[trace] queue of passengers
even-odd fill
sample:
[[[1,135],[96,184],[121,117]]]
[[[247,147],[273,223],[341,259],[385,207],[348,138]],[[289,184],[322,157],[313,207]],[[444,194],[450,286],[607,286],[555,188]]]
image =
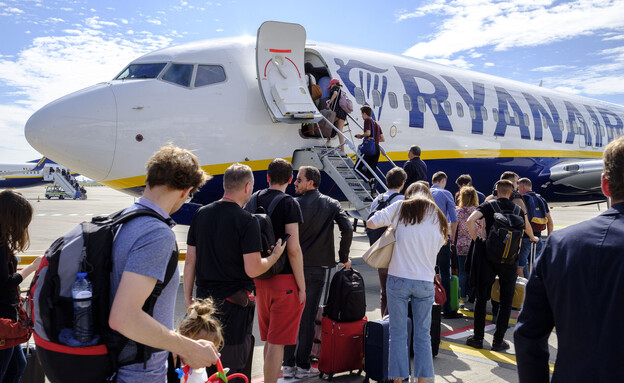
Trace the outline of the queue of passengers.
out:
[[[144,363],[120,367],[116,376],[117,382],[166,382],[168,351],[199,374],[205,366],[214,366],[218,359],[234,373],[249,375],[253,317],[257,307],[260,335],[264,344],[264,382],[275,383],[283,371],[283,376],[303,378],[319,374],[309,361],[314,321],[327,268],[335,266],[333,223],[340,227],[339,263],[350,269],[349,250],[354,232],[339,202],[319,192],[320,171],[313,167],[301,167],[294,182],[297,199],[285,194],[286,187],[294,180],[293,167],[288,161],[278,158],[271,162],[266,173],[269,187],[252,195],[255,180],[251,168],[240,163],[229,166],[223,177],[223,198],[197,210],[188,233],[188,250],[184,268],[184,293],[187,316],[178,331],[172,331],[177,283],[173,277],[156,301],[153,317],[144,313],[143,304],[165,272],[167,261],[176,247],[175,236],[165,221],[144,215],[120,227],[114,243],[110,327],[135,342],[159,349]],[[429,330],[434,293],[434,265],[439,266],[443,284],[449,286],[450,274],[461,274],[461,296],[467,302],[475,296],[475,331],[466,344],[482,349],[486,305],[495,276],[500,278],[500,302],[492,350],[503,351],[510,347],[505,338],[516,276],[525,272],[521,254],[510,263],[495,263],[482,253],[498,210],[523,217],[527,243],[539,243],[542,226],[532,226],[531,211],[519,201],[548,205],[532,200],[531,182],[505,171],[488,200],[479,204],[479,196],[468,175],[459,176],[456,199],[445,189],[447,175],[436,171],[429,188],[426,165],[420,158],[420,147],[411,147],[404,169],[391,169],[386,177],[390,190],[376,198],[367,227],[372,230],[396,224],[397,241],[388,270],[379,270],[382,312],[390,314],[389,376],[397,383],[410,376],[405,328],[408,304],[412,304],[414,343],[414,374],[420,383],[434,376]],[[520,382],[549,381],[547,336],[556,324],[560,347],[553,377],[569,380],[597,377],[610,382],[624,379],[624,372],[613,363],[609,369],[591,369],[606,360],[621,360],[622,353],[615,345],[599,356],[587,356],[586,346],[606,345],[597,332],[603,326],[615,325],[623,310],[615,293],[623,291],[624,259],[621,252],[624,226],[624,137],[611,142],[605,150],[602,188],[613,207],[589,223],[553,233],[552,219],[547,216],[548,242],[530,272],[525,304],[516,327],[515,338]],[[150,209],[168,219],[208,178],[191,152],[169,145],[156,152],[148,161],[145,193],[127,210]],[[16,191],[0,192],[1,317],[16,320],[12,308],[19,300],[15,287],[39,266],[41,258],[17,272],[15,254],[28,246],[28,228],[33,212],[32,206]],[[242,208],[251,200],[271,212],[276,244],[263,258],[260,229],[254,217]],[[26,364],[20,346],[0,350],[0,376],[3,382],[18,382]],[[577,309],[599,305],[609,314],[604,322],[590,320],[594,311]],[[283,270],[267,279],[253,279],[267,272],[281,258],[286,260]],[[444,316],[450,319],[462,318],[462,314],[444,306]],[[577,300],[579,282],[585,283],[587,299]],[[587,257],[597,253],[605,256],[591,261],[592,267],[586,267]],[[600,283],[592,279],[596,270],[603,270]],[[575,320],[566,309],[575,304]],[[586,339],[579,335],[584,331],[592,336]],[[561,277],[570,272],[576,279]]]

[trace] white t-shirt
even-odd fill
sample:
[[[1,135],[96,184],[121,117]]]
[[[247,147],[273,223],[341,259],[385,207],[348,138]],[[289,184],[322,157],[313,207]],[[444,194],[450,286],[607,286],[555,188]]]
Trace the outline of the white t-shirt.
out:
[[[310,87],[310,82],[315,85],[317,84],[316,80],[314,76],[310,74],[306,74],[306,82],[308,87]]]
[[[395,233],[396,241],[391,261],[389,267],[388,274],[407,279],[433,282],[435,273],[435,267],[437,255],[445,240],[441,232],[436,213],[433,211],[426,214],[421,222],[413,225],[397,224]],[[375,213],[371,220],[376,226],[385,225],[390,226],[392,218],[402,205],[404,201],[398,201]],[[398,221],[399,216],[398,212],[393,223]]]

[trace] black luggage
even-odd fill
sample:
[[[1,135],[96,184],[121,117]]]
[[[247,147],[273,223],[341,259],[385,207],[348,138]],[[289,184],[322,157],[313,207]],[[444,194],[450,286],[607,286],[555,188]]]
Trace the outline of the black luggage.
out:
[[[376,321],[367,322],[364,328],[364,370],[366,374],[365,381],[366,383],[370,380],[381,382],[389,381],[388,376],[389,340],[389,317],[385,317],[384,319]],[[407,321],[407,330],[408,328],[407,345],[408,349],[412,350],[412,321],[408,316]],[[410,363],[410,371],[411,369],[411,361]]]
[[[21,378],[20,383],[45,383],[45,375],[37,356],[37,350],[34,344],[27,343],[22,345],[22,349],[24,354],[26,358],[26,368]]]
[[[441,341],[441,328],[442,306],[434,302],[431,312],[432,318],[431,323],[430,338],[431,336],[432,354],[434,358],[438,354],[439,348]],[[413,320],[411,305],[408,305],[408,317]],[[413,349],[414,348],[410,348],[410,356],[414,357]]]
[[[432,307],[432,313],[431,330],[430,334],[431,336],[432,354],[434,357],[438,354],[441,341],[441,306],[435,303]]]
[[[343,268],[335,273],[331,281],[329,290],[329,294],[323,315],[337,322],[352,322],[361,320],[366,315],[366,296],[364,282],[361,274],[354,269],[347,270]]]

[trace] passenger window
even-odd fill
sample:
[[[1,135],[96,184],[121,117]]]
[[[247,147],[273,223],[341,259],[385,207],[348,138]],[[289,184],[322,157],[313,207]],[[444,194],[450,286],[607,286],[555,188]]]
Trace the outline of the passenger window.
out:
[[[361,105],[364,105],[365,101],[364,92],[362,88],[357,87],[355,88],[354,89],[354,93],[356,100],[357,103]]]
[[[396,94],[393,92],[389,92],[388,95],[390,107],[393,109],[397,109],[398,107],[398,102]]]
[[[524,121],[528,127],[529,125],[530,127],[530,121],[527,114],[525,113],[523,115]]]
[[[483,106],[480,107],[482,118],[483,121],[487,121],[488,120],[488,116],[487,109]]]
[[[459,102],[456,103],[457,114],[460,118],[464,116],[463,105]]]
[[[199,87],[217,83],[224,82],[226,78],[225,72],[223,67],[218,65],[198,65],[195,80],[194,86]]]
[[[187,64],[172,64],[162,78],[163,80],[180,85],[186,87],[190,87],[191,76],[193,71],[193,65]]]
[[[411,111],[412,109],[412,101],[410,95],[406,94],[404,94],[403,98],[404,102],[404,106],[407,111]]]
[[[426,104],[424,99],[422,96],[418,96],[417,98],[418,108],[421,113],[425,113],[426,111]]]
[[[476,112],[473,104],[469,104],[469,110],[471,118],[474,120],[476,119]]]
[[[436,115],[439,114],[439,103],[437,99],[433,97],[430,99],[432,112]]]
[[[550,126],[548,126],[548,122],[545,116],[542,116],[542,126],[545,130],[546,129]]]
[[[492,108],[492,112],[494,121],[497,122],[499,121],[499,117],[498,110],[497,108]]]
[[[562,131],[564,130],[564,124],[563,120],[559,119],[558,122],[559,130]]]
[[[508,109],[504,110],[504,114],[505,122],[508,124],[510,124],[511,120],[510,122],[510,115],[508,110],[506,110]]]
[[[453,115],[452,114],[452,110],[450,102],[447,99],[445,102],[444,100],[443,106],[445,113],[449,116]]]
[[[377,90],[375,88],[372,92],[373,100],[373,106],[381,106],[381,93]]]
[[[166,65],[166,63],[151,63],[147,64],[131,64],[122,71],[116,78],[117,80],[130,79],[138,79],[155,78],[159,75],[162,70]]]

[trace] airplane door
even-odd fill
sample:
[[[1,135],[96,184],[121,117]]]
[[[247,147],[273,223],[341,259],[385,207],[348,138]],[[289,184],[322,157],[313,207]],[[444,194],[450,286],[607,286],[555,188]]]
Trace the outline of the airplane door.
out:
[[[274,122],[281,122],[299,124],[306,122],[316,122],[322,118],[310,95],[306,82],[304,68],[304,56],[306,36],[305,30],[301,25],[296,24],[269,21],[263,23],[258,30],[256,52],[257,76],[260,90],[266,106]]]

